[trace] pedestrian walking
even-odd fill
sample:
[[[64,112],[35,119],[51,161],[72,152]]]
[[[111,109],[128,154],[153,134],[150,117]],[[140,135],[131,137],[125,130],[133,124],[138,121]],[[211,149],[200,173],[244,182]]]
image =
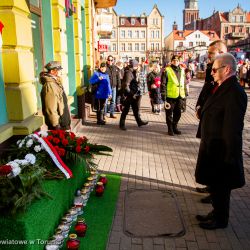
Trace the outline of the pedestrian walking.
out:
[[[185,97],[185,74],[184,69],[179,66],[179,57],[176,55],[174,55],[171,60],[171,65],[166,67],[162,75],[162,84],[161,86],[162,100],[167,102],[169,107],[165,109],[166,115],[166,121],[168,129],[168,135],[173,136],[175,134],[180,135],[181,131],[177,127],[178,123],[180,119],[183,105],[183,101]]]
[[[89,81],[89,82],[92,86],[93,93],[95,97],[95,106],[97,110],[97,124],[100,125],[105,125],[106,123],[104,119],[104,107],[107,99],[112,97],[111,96],[112,92],[111,89],[109,76],[106,72],[106,63],[102,62],[98,70],[94,72]]]
[[[45,123],[48,127],[49,130],[55,130],[59,129],[66,130],[70,129],[71,120],[68,105],[67,97],[63,87],[62,80],[60,76],[62,68],[60,61],[52,61],[45,65],[46,72],[45,70],[40,73],[40,82],[42,85],[41,95],[42,111],[45,119]]]
[[[236,74],[237,63],[234,57],[229,53],[225,53],[216,57],[212,67],[212,75],[217,85],[213,90],[212,93],[205,103],[200,115],[201,127],[201,139],[195,174],[196,182],[210,187],[213,210],[207,215],[197,215],[196,218],[200,221],[199,226],[204,229],[214,229],[227,227],[229,218],[230,196],[232,189],[241,188],[245,183],[242,154],[242,134],[244,122],[244,117],[247,106],[247,96],[244,90],[240,85],[237,79]]]
[[[147,121],[143,121],[140,116],[139,110],[141,95],[141,90],[139,81],[138,77],[138,61],[131,59],[128,66],[125,70],[124,76],[122,84],[122,88],[123,94],[125,98],[123,104],[124,105],[120,119],[119,127],[123,130],[126,130],[125,123],[126,117],[129,111],[131,105],[133,112],[134,116],[139,127],[145,125],[149,124],[148,123]]]
[[[109,105],[110,111],[110,118],[116,118],[115,114],[114,116],[116,105],[116,101],[117,89],[120,89],[121,83],[120,76],[120,72],[117,66],[112,63],[114,63],[114,59],[113,56],[109,55],[107,59],[107,63],[106,67],[107,73],[109,76],[112,93],[112,96],[110,100],[110,107]],[[108,105],[105,105],[105,116],[108,111]]]

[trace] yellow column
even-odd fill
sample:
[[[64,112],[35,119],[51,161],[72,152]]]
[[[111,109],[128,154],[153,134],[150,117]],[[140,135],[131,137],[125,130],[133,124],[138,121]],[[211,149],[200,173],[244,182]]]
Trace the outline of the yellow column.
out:
[[[62,78],[64,87],[67,94],[69,93],[68,69],[67,47],[66,25],[65,6],[65,0],[52,0],[52,14],[53,20],[52,18],[53,26],[54,48],[54,57],[56,61],[60,61],[62,65],[63,69],[62,74]]]
[[[82,42],[82,34],[81,15],[81,0],[74,0],[73,3],[76,9],[76,13],[74,13],[74,38],[75,52],[76,72],[76,86],[77,90],[82,84],[83,78],[83,72],[82,74],[83,68],[83,61]]]
[[[3,38],[2,57],[5,87],[8,118],[14,128],[13,133],[16,134],[24,134],[33,131],[42,125],[42,121],[41,117],[35,117],[34,115],[37,111],[36,104],[37,100],[35,87],[32,83],[34,79],[34,65],[33,54],[31,50],[33,46],[32,37],[31,21],[29,17],[30,13],[26,1],[14,0],[0,0],[0,12],[1,20],[5,26],[3,34]]]
[[[91,0],[85,0],[85,15],[86,33],[86,42],[87,58],[88,72],[89,76],[88,76],[89,78],[93,70],[93,34],[92,17],[92,7]]]

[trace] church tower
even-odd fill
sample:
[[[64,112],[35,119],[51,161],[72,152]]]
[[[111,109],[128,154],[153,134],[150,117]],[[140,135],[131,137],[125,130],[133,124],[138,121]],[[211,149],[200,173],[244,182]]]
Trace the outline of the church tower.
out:
[[[199,13],[198,4],[198,0],[184,0],[185,4],[185,8],[183,11],[183,30],[195,30],[196,27],[195,26],[196,20],[199,19]]]

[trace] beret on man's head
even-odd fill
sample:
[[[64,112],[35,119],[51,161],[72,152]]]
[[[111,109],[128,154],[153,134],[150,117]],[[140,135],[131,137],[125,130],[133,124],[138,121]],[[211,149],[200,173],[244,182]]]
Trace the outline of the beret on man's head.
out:
[[[173,55],[171,59],[171,61],[175,60],[179,60],[180,59],[178,55]]]
[[[137,67],[139,63],[138,62],[138,61],[134,59],[130,59],[129,61],[129,65],[132,67]]]
[[[51,61],[45,65],[45,67],[47,70],[51,70],[55,69],[59,70],[63,69],[60,62],[58,61]]]

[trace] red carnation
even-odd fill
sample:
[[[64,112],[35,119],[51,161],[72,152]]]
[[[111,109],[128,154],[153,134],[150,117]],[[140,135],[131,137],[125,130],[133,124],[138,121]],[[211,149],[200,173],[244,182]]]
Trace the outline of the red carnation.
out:
[[[60,143],[60,139],[56,138],[53,138],[53,143],[58,144]]]
[[[53,138],[53,136],[51,135],[46,137],[48,141],[51,141]]]
[[[53,135],[57,135],[59,131],[60,130],[51,130],[51,132]]]
[[[76,149],[75,149],[77,153],[80,153],[81,151],[81,146],[77,145],[79,146],[76,146]]]
[[[63,139],[62,142],[63,146],[69,145],[67,144],[69,143],[67,139]]]
[[[74,140],[75,136],[76,137],[74,133],[72,132],[70,132],[70,136],[71,140]]]
[[[0,167],[0,176],[5,176],[9,174],[10,172],[11,174],[12,168],[10,165],[3,165],[1,166]]]
[[[86,153],[88,153],[90,151],[90,147],[88,145],[84,148]]]
[[[79,145],[83,143],[83,139],[82,138],[78,138],[76,141],[77,145]]]
[[[66,151],[64,150],[66,149],[60,148],[58,150],[58,154],[63,157],[64,156]]]

